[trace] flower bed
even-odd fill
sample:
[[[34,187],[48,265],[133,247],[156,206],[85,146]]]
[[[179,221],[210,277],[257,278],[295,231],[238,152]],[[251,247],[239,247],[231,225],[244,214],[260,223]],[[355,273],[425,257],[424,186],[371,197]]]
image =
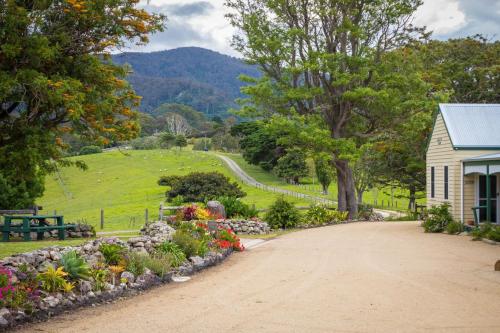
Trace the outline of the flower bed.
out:
[[[144,228],[140,237],[132,238],[125,242],[117,238],[105,238],[97,239],[75,247],[51,247],[9,257],[0,261],[0,330],[27,322],[47,319],[59,313],[80,307],[109,301],[120,297],[134,295],[141,291],[170,281],[174,275],[186,276],[223,261],[233,250],[244,250],[233,231],[221,228],[218,232],[211,233],[205,223],[184,223],[177,231],[162,222],[156,222]]]

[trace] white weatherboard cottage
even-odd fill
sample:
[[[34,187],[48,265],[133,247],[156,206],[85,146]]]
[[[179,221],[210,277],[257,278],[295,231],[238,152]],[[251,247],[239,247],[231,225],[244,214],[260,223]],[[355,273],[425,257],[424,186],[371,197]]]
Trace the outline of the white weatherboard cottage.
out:
[[[500,225],[500,104],[440,104],[426,156],[427,168],[427,208],[447,202],[451,204],[451,212],[456,220],[468,223],[476,218],[477,222],[489,221]]]

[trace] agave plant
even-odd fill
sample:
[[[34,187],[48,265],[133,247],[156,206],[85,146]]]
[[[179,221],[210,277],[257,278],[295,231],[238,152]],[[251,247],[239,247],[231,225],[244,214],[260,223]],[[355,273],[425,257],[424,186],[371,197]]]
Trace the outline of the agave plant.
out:
[[[61,259],[61,263],[64,268],[64,271],[67,272],[70,277],[74,279],[85,279],[85,280],[90,278],[90,268],[83,258],[74,250],[73,250],[64,254]]]

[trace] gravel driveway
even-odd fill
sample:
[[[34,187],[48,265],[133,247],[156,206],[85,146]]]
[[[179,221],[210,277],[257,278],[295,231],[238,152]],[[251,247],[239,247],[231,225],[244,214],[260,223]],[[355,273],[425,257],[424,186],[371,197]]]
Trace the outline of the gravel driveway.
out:
[[[493,272],[493,263],[500,258],[500,247],[472,241],[468,237],[437,234],[424,234],[416,223],[358,223],[307,230],[286,235],[246,252],[236,254],[223,264],[198,275],[185,284],[171,284],[158,288],[137,297],[59,317],[50,322],[25,328],[25,332],[168,332],[469,332],[500,332],[500,272]]]

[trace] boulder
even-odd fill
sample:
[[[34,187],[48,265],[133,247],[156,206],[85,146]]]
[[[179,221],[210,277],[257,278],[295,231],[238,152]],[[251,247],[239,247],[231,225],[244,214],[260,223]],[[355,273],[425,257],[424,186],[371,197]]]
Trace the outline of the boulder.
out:
[[[211,213],[214,217],[215,216],[220,219],[225,219],[226,217],[225,207],[219,202],[217,201],[208,201],[207,204],[207,208]]]
[[[134,283],[135,279],[135,277],[133,273],[126,271],[125,271],[121,273],[121,279],[126,279],[128,284]]]

